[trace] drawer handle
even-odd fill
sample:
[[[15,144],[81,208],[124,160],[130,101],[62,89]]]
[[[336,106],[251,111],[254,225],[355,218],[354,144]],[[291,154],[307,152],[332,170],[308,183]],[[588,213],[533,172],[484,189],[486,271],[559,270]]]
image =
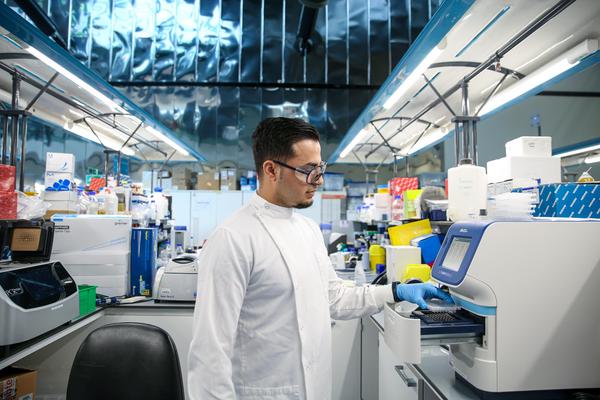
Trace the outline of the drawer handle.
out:
[[[410,378],[406,375],[404,371],[404,367],[402,365],[398,365],[394,367],[396,372],[401,378],[403,380],[407,387],[416,387],[417,385],[416,381],[414,379]]]

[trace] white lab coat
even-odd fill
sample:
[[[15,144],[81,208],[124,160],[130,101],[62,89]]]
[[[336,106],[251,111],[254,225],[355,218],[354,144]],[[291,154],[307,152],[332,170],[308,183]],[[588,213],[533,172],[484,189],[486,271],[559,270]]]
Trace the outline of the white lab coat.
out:
[[[212,234],[201,254],[199,264],[197,296],[189,358],[188,390],[191,400],[224,399],[263,400],[301,399],[320,400],[331,398],[331,319],[350,319],[380,311],[384,303],[393,301],[391,286],[346,287],[336,275],[329,260],[319,229],[315,223],[291,209],[272,205],[256,194],[251,202],[238,211]]]

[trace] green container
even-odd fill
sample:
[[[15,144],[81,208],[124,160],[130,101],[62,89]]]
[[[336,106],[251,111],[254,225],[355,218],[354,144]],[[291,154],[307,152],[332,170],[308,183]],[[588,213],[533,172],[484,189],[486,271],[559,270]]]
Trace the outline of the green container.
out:
[[[79,299],[80,317],[95,311],[96,307],[96,290],[97,286],[87,285],[78,285],[79,293]]]

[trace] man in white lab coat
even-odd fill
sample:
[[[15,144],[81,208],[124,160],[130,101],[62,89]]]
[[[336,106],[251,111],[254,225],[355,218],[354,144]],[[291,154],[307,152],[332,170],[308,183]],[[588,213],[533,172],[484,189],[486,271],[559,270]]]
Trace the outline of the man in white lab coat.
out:
[[[350,319],[379,312],[385,302],[407,300],[426,308],[425,299],[435,297],[452,301],[446,293],[429,284],[346,287],[337,276],[331,264],[318,226],[311,220],[297,213],[295,209],[309,207],[312,203],[315,192],[322,183],[325,164],[321,159],[319,135],[315,128],[300,119],[270,118],[260,122],[253,134],[253,150],[259,181],[259,188],[252,200],[216,229],[201,252],[192,340],[189,356],[188,392],[192,400],[225,399],[262,400],[304,399],[319,400],[331,398],[331,319]]]

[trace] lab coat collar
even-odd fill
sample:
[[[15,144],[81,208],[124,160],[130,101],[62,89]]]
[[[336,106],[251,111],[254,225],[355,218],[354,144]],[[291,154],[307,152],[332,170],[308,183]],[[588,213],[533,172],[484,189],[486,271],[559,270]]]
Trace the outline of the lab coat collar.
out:
[[[279,206],[271,203],[264,199],[256,192],[251,201],[256,208],[259,213],[277,218],[291,218],[295,212],[293,208]]]

